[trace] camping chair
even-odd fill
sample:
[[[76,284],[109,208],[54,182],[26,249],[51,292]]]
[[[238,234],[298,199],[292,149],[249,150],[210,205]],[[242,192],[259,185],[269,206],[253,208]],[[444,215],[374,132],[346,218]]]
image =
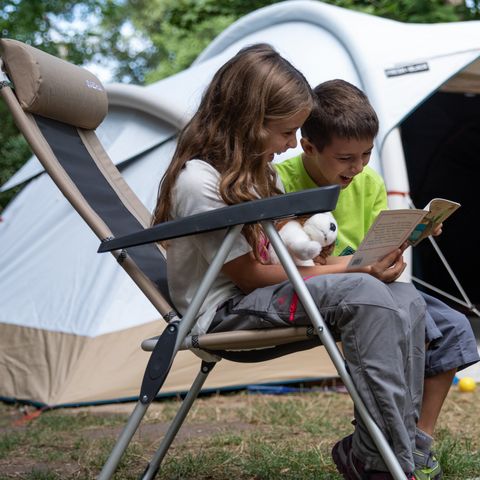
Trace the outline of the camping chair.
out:
[[[276,218],[333,210],[338,196],[338,186],[315,189],[248,202],[165,223],[149,228],[150,214],[130,189],[102,147],[94,131],[106,116],[108,104],[106,92],[98,79],[87,71],[15,40],[0,39],[3,69],[7,74],[0,79],[1,93],[18,126],[47,172],[67,199],[101,240],[99,251],[110,251],[168,323],[159,337],[144,341],[143,348],[152,351],[144,376],[138,402],[98,478],[110,479],[149,406],[158,393],[179,350],[195,348],[214,354],[211,361],[202,361],[200,370],[162,442],[141,478],[150,479],[155,476],[168,449],[207,377],[219,358],[251,362],[262,361],[321,344],[325,347],[387,465],[396,480],[404,479],[404,474],[386,440],[367,411],[347,371],[345,363],[308,290],[272,222]],[[314,327],[287,328],[190,335],[197,313],[243,225],[256,222],[260,223],[278,255]],[[171,307],[166,280],[166,262],[163,252],[156,242],[219,229],[227,230],[223,243],[183,318]]]

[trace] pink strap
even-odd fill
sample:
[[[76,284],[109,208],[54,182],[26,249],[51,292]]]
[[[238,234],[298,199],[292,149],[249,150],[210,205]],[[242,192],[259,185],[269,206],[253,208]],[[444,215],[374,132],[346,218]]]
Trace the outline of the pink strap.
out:
[[[298,304],[299,299],[297,294],[296,291],[294,291],[290,305],[289,310],[290,315],[289,316],[289,322],[293,323],[295,319],[295,315],[297,310]],[[315,275],[310,275],[312,276],[303,277],[303,280],[306,281],[314,276]]]
[[[261,259],[266,263],[270,262],[270,258],[268,250],[269,244],[268,238],[263,234],[262,233],[259,243],[259,254]]]

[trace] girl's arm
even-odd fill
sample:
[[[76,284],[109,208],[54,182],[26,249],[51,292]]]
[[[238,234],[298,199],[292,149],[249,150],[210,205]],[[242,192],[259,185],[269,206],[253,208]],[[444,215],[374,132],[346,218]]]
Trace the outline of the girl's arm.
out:
[[[266,265],[262,264],[255,259],[252,253],[248,253],[234,259],[223,266],[222,272],[246,294],[258,288],[280,283],[288,279],[286,273],[281,265]],[[353,269],[348,270],[348,273],[368,273],[386,283],[396,280],[404,270],[406,265],[403,260],[402,254],[402,250],[399,249],[392,252],[380,261],[369,266],[353,270]],[[346,265],[348,264],[349,257],[328,257],[336,259],[330,263],[325,265],[317,265],[310,267],[298,267],[300,273],[303,277],[326,274],[347,273]]]

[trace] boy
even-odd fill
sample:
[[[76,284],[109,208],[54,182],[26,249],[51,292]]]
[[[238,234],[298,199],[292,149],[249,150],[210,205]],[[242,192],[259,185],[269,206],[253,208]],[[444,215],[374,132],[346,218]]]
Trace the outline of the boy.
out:
[[[363,92],[351,84],[342,80],[332,80],[321,84],[315,88],[316,106],[303,126],[301,143],[304,154],[275,165],[284,188],[288,192],[340,183],[342,188],[334,214],[339,227],[334,255],[350,255],[355,251],[379,212],[387,208],[387,196],[383,180],[368,164],[373,146],[373,141],[378,131],[378,120],[375,112]],[[430,479],[439,480],[442,474],[440,465],[431,451],[432,437],[438,416],[456,372],[478,361],[479,357],[474,336],[467,318],[433,297],[422,293],[427,304],[426,339],[429,343],[426,354],[425,378],[422,410],[417,424],[416,445],[414,452],[416,480]],[[333,451],[336,464],[340,463],[340,469],[350,472],[355,466],[350,454],[351,445],[348,438],[336,444]]]

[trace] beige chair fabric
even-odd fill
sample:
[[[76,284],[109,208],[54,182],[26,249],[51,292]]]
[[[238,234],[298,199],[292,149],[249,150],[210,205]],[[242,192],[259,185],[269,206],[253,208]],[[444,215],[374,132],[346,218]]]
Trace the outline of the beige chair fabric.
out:
[[[108,103],[106,91],[97,77],[83,68],[73,65],[35,48],[15,40],[9,39],[0,39],[0,49],[3,60],[3,68],[14,84],[16,95],[23,110],[85,129],[95,129],[104,119],[108,110]]]

